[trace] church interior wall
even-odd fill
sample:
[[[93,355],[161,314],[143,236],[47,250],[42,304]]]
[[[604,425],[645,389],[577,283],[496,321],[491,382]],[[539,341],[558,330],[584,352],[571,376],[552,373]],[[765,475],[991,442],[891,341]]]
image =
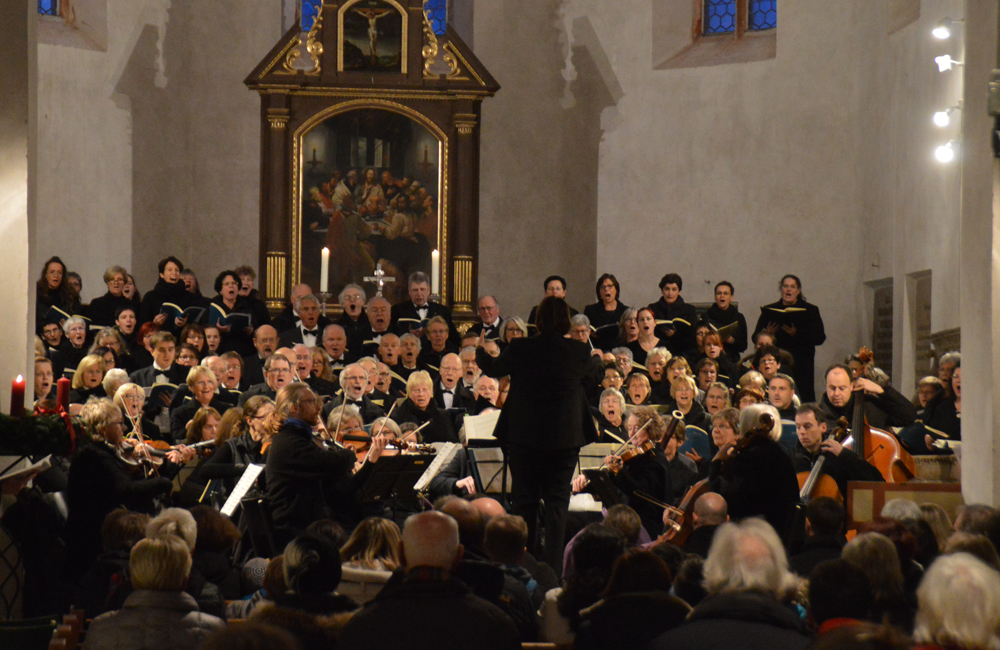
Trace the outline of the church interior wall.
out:
[[[859,0],[831,5],[818,1],[781,4],[774,59],[678,69],[654,69],[664,47],[680,48],[670,30],[690,40],[689,0],[662,0],[607,3],[600,0],[482,2],[475,3],[476,51],[504,86],[496,98],[484,104],[480,291],[496,291],[522,314],[539,298],[541,278],[560,269],[570,275],[569,301],[578,307],[593,301],[593,279],[604,271],[615,273],[627,291],[622,301],[637,306],[658,299],[658,277],[667,272],[682,273],[686,301],[708,303],[715,283],[726,278],[736,285],[736,298],[753,326],[760,306],[778,299],[777,282],[785,272],[801,276],[805,295],[822,309],[830,342],[816,353],[818,371],[871,340],[870,296],[862,282],[896,278],[895,313],[900,324],[906,274],[933,271],[932,330],[958,327],[957,261],[958,171],[933,161],[933,147],[948,140],[929,120],[933,110],[955,103],[960,94],[956,75],[939,75],[932,57],[950,50],[928,32],[944,15],[963,16],[962,1],[924,4],[922,13],[910,2],[875,3]],[[584,202],[563,180],[568,174],[598,196],[597,204]],[[574,38],[582,22],[593,30],[596,44]],[[565,59],[554,64],[553,30],[560,37]],[[524,270],[520,279],[508,275],[511,267]],[[495,241],[516,242],[519,246],[490,246]],[[893,368],[899,385],[901,354]],[[577,102],[565,108],[567,94]]]

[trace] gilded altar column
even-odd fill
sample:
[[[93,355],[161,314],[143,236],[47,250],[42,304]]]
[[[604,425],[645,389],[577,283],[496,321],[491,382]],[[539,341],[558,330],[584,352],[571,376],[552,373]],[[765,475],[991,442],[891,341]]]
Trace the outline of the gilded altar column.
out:
[[[457,133],[455,154],[453,227],[451,263],[451,304],[456,320],[474,321],[476,311],[475,303],[478,294],[479,218],[479,116],[477,112],[455,113],[454,120]]]
[[[265,131],[262,138],[260,246],[261,270],[261,289],[266,304],[273,314],[283,308],[285,297],[288,293],[288,252],[290,248],[290,236],[288,227],[290,162],[288,124],[290,115],[287,93],[270,94],[262,106],[266,120],[262,120]]]

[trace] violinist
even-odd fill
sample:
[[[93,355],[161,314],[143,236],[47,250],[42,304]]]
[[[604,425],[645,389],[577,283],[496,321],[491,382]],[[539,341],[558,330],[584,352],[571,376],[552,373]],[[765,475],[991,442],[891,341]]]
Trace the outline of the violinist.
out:
[[[663,530],[663,507],[654,503],[673,503],[672,484],[670,474],[670,466],[660,447],[666,430],[666,425],[658,413],[652,407],[637,407],[628,418],[627,426],[633,447],[632,454],[623,453],[619,456],[608,456],[605,461],[612,482],[622,495],[629,506],[637,512],[650,536],[656,538]],[[586,488],[587,478],[581,474],[573,480],[573,492],[578,493]]]
[[[137,428],[140,435],[145,438],[152,440],[168,440],[170,436],[161,434],[158,427],[151,419],[147,418],[144,412],[145,398],[145,390],[136,383],[126,383],[119,387],[114,396],[114,402],[122,411],[125,436],[132,437],[133,431]]]
[[[809,472],[820,455],[825,458],[821,471],[835,480],[842,496],[847,497],[847,481],[884,481],[881,472],[850,449],[845,447],[832,437],[827,437],[828,426],[826,413],[814,403],[804,403],[798,407],[795,419],[798,441],[793,461],[797,472]]]
[[[264,424],[268,417],[274,410],[274,402],[265,396],[259,395],[250,398],[243,406],[239,422],[235,425],[232,437],[227,440],[201,465],[201,476],[206,479],[223,479],[228,494],[232,489],[249,464],[263,464],[265,457],[264,445],[270,441],[270,434]]]
[[[723,444],[711,463],[709,475],[709,490],[721,494],[729,506],[729,515],[735,520],[758,516],[768,521],[780,535],[786,534],[794,506],[799,500],[799,488],[791,458],[777,441],[780,437],[781,425],[776,408],[768,404],[752,404],[743,409],[739,417],[739,438],[736,442]],[[770,429],[765,429],[763,415],[770,418]]]
[[[266,426],[274,439],[267,455],[265,475],[275,531],[275,540],[279,548],[299,534],[314,520],[339,516],[332,506],[340,505],[329,501],[331,494],[340,492],[344,482],[353,476],[358,483],[366,480],[385,447],[386,439],[376,435],[365,461],[356,469],[357,458],[354,452],[341,448],[322,448],[313,442],[313,429],[319,426],[320,405],[318,396],[304,383],[296,382],[284,387],[278,393],[274,412],[268,416]],[[346,527],[352,522],[339,521]]]
[[[185,449],[169,452],[157,475],[146,477],[134,464],[123,460],[132,457],[132,448],[123,441],[123,412],[108,398],[93,398],[84,405],[79,416],[86,426],[86,434],[78,438],[79,444],[69,472],[66,500],[69,512],[66,528],[67,554],[67,576],[73,579],[79,578],[90,566],[102,549],[100,529],[106,515],[116,508],[123,506],[134,511],[153,514],[157,497],[169,494],[172,488],[171,478],[194,453]]]

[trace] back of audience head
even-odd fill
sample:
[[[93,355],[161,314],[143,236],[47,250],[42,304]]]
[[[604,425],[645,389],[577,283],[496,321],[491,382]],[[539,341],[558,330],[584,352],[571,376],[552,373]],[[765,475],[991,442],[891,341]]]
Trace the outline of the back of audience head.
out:
[[[880,514],[884,518],[895,520],[901,522],[907,519],[919,519],[921,516],[920,506],[915,502],[908,499],[898,498],[892,499],[885,503]]]
[[[610,579],[603,593],[605,598],[621,594],[660,591],[669,592],[672,584],[672,576],[669,568],[665,562],[654,553],[646,550],[630,549],[618,558],[613,567]]]
[[[303,650],[295,637],[290,632],[271,625],[249,622],[236,626],[227,626],[217,630],[206,638],[200,647],[201,650]]]
[[[489,560],[503,564],[516,566],[520,565],[525,555],[528,536],[528,526],[522,517],[514,515],[503,515],[491,518],[486,526],[483,547]]]
[[[782,432],[780,419],[780,415],[775,407],[766,403],[759,403],[750,405],[741,410],[739,422],[739,434],[741,438],[761,425],[761,420],[763,415],[768,415],[773,423],[772,427],[768,435],[773,441],[777,441],[780,437]]]
[[[470,503],[481,513],[487,522],[496,517],[506,515],[507,513],[502,504],[494,498],[483,495],[478,495],[470,499]]]
[[[701,495],[695,502],[694,507],[694,522],[696,527],[707,526],[717,526],[722,524],[729,520],[727,503],[721,495],[712,492]]]
[[[241,537],[239,530],[233,522],[213,507],[200,505],[191,508],[190,512],[196,523],[197,532],[196,547],[199,551],[204,551],[227,554]]]
[[[149,516],[142,513],[127,510],[123,508],[117,508],[106,516],[101,527],[102,549],[107,552],[116,551],[130,551],[138,541],[145,537],[145,530],[149,520]]]
[[[306,529],[305,532],[322,536],[330,540],[333,544],[339,548],[345,544],[348,538],[348,534],[338,522],[328,518],[314,520]]]
[[[842,552],[842,558],[861,569],[869,579],[874,597],[895,595],[903,592],[904,581],[897,551],[891,540],[883,534],[871,532],[859,534],[846,545]]]
[[[146,528],[146,537],[150,538],[168,535],[173,535],[182,539],[187,544],[190,553],[195,549],[197,538],[197,525],[195,519],[189,511],[179,508],[167,508],[149,522]]]
[[[842,534],[845,522],[846,512],[842,504],[834,498],[828,497],[818,497],[811,500],[807,505],[805,514],[807,530],[814,536],[837,536]]]
[[[971,504],[969,505],[963,505],[959,510],[954,523],[954,530],[957,532],[963,532],[983,534],[987,534],[989,530],[991,521],[997,511],[989,506],[981,504]]]
[[[692,607],[697,606],[707,595],[704,585],[704,558],[690,553],[679,566],[673,581],[674,593]]]
[[[399,528],[393,521],[379,517],[370,517],[361,521],[341,548],[341,555],[344,562],[356,563],[367,569],[394,570],[400,565],[399,550],[401,535]]]
[[[283,574],[288,590],[303,595],[319,595],[332,593],[340,582],[341,576],[341,560],[339,550],[331,541],[322,536],[306,533],[294,539],[285,547],[283,555]]]
[[[704,567],[706,591],[711,595],[722,593],[734,593],[750,591],[766,594],[778,599],[783,598],[787,591],[795,582],[788,570],[787,558],[780,539],[772,527],[762,519],[750,518],[737,523],[725,523],[716,530]]]
[[[628,506],[621,504],[617,504],[608,509],[608,511],[603,521],[604,526],[616,531],[624,538],[629,546],[635,545],[638,541],[642,525],[641,519],[635,510]]]
[[[459,530],[457,522],[451,517],[439,511],[430,511],[409,516],[404,524],[401,547],[403,566],[408,570],[418,567],[430,567],[450,571],[458,564],[464,552],[459,540]]]
[[[576,538],[572,551],[574,572],[565,578],[563,591],[557,600],[558,611],[569,620],[572,628],[578,626],[580,610],[591,605],[598,600],[608,583],[615,563],[626,550],[626,540],[618,531],[602,524],[595,523],[587,526]]]
[[[914,536],[903,524],[898,521],[881,517],[877,517],[858,526],[858,533],[875,532],[886,536],[893,544],[896,550],[901,568],[907,566],[915,557],[917,548]]]
[[[976,557],[992,568],[1000,572],[1000,556],[995,548],[988,538],[980,534],[958,532],[952,535],[947,541],[942,553],[944,555],[951,555],[957,553],[967,553]]]
[[[997,623],[1000,619],[1000,575],[977,558],[965,553],[941,556],[926,572],[917,591],[918,609],[915,620],[914,639],[919,643],[930,643],[949,648],[1000,648],[1000,639],[997,635]]]
[[[133,589],[139,589],[162,591],[182,591],[186,586],[192,563],[189,547],[183,539],[171,534],[166,534],[156,537],[148,537],[136,543],[130,552],[129,573]]]
[[[469,502],[457,497],[444,499],[438,510],[454,519],[458,525],[460,542],[466,549],[482,547],[485,532],[486,522],[481,512]]]
[[[858,566],[842,559],[836,559],[823,562],[817,565],[810,574],[808,592],[811,616],[816,625],[821,625],[828,620],[838,618],[846,618],[860,620],[867,620],[872,604],[872,591],[871,584],[865,572]]]
[[[928,522],[931,527],[938,542],[939,550],[943,550],[948,539],[953,531],[952,522],[948,514],[943,507],[935,503],[920,503],[921,518]]]

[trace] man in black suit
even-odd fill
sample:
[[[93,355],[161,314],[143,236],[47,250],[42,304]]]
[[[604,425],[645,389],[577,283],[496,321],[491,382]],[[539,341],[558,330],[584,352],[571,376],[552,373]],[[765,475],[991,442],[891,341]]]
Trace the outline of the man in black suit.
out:
[[[160,331],[153,335],[151,342],[153,349],[153,364],[135,371],[129,376],[129,381],[145,388],[159,384],[176,384],[183,383],[186,378],[188,368],[174,363],[175,358],[176,338],[167,331]],[[167,406],[164,404],[156,404],[157,407]]]
[[[276,399],[277,392],[286,385],[292,383],[294,375],[288,358],[278,353],[268,356],[264,363],[265,381],[250,387],[240,395],[239,406],[241,407],[252,397],[256,395],[263,395],[273,400]]]
[[[298,317],[291,329],[287,330],[279,335],[279,344],[283,347],[291,347],[297,344],[301,343],[311,348],[320,344],[322,340],[322,331],[331,322],[320,314],[320,303],[317,297],[312,294],[309,294],[300,298],[295,305],[295,311]]]
[[[503,319],[500,315],[499,305],[493,296],[489,295],[484,295],[479,299],[477,308],[480,322],[471,326],[466,335],[474,335],[478,337],[481,332],[486,331],[485,340],[490,341],[495,341],[499,340],[500,334],[500,328],[503,323]]]
[[[264,360],[274,353],[278,346],[278,335],[276,329],[270,325],[262,325],[254,332],[253,343],[257,353],[243,358],[244,366],[240,384],[241,390],[245,390],[251,386],[264,382]]]
[[[462,373],[462,361],[458,355],[451,353],[444,356],[441,363],[439,377],[434,386],[434,397],[439,408],[443,409],[464,408],[471,412],[475,409],[475,395],[461,383]]]
[[[699,497],[695,502],[692,520],[694,530],[683,546],[684,551],[706,558],[714,535],[717,528],[729,520],[726,501],[720,494],[709,492]]]
[[[449,341],[457,345],[460,339],[452,320],[451,310],[443,305],[429,301],[430,295],[430,279],[426,273],[420,272],[414,272],[409,276],[408,283],[409,301],[397,304],[392,309],[392,329],[398,334],[412,333],[419,337],[423,337],[426,324],[429,319],[435,316],[442,316],[448,325],[449,333]]]
[[[349,340],[349,348],[357,357],[372,356],[377,354],[379,344],[383,335],[391,332],[391,307],[388,301],[382,297],[375,297],[369,301],[367,311],[367,321],[360,324],[355,331],[353,340]]]
[[[341,326],[344,330],[348,340],[352,339],[356,330],[363,324],[367,322],[365,311],[366,295],[362,287],[356,284],[348,284],[342,290],[338,297],[339,303],[343,309],[344,313],[335,323]]]
[[[689,356],[695,349],[694,331],[698,317],[694,306],[686,304],[681,294],[683,286],[682,278],[677,273],[669,273],[663,276],[659,284],[662,296],[658,301],[649,305],[657,322],[655,332],[657,336],[667,342],[667,347],[674,356]]]
[[[512,513],[523,517],[529,526],[529,550],[534,551],[539,503],[545,501],[545,562],[558,571],[562,564],[567,513],[571,491],[570,481],[582,446],[599,439],[587,402],[586,390],[600,381],[602,370],[599,360],[592,357],[587,345],[565,337],[570,328],[570,309],[563,299],[551,295],[542,301],[536,312],[537,337],[516,339],[495,359],[480,346],[475,360],[485,375],[496,378],[511,376],[510,390],[494,432],[505,452],[512,475]]]
[[[345,402],[358,408],[365,424],[369,424],[379,417],[385,415],[385,411],[375,404],[371,400],[365,393],[368,382],[368,373],[359,363],[347,365],[341,373],[339,379],[342,391],[323,407],[323,415],[326,419],[331,411]]]
[[[458,353],[459,347],[448,339],[448,325],[444,318],[439,316],[433,316],[426,329],[426,342],[418,358],[418,363],[422,364],[433,374],[438,372],[443,358],[450,353]]]
[[[348,340],[347,334],[345,330],[341,325],[335,324],[330,324],[323,330],[322,347],[326,354],[327,358],[335,377],[351,360],[349,352],[347,348]]]

